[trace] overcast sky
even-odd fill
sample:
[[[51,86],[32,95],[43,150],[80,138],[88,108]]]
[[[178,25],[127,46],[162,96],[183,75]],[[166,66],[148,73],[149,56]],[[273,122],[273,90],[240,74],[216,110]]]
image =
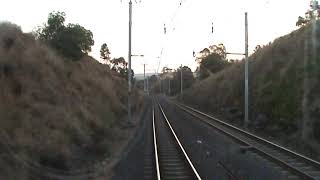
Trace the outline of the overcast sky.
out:
[[[137,3],[133,0],[133,45],[132,54],[144,54],[145,58],[133,58],[132,67],[136,73],[143,73],[143,63],[147,63],[147,72],[153,72],[157,69],[160,58],[156,58],[162,54],[160,69],[165,65],[176,69],[180,64],[187,65],[195,71],[196,65],[192,56],[193,51],[197,52],[212,44],[224,43],[228,52],[244,52],[244,12],[248,11],[249,27],[249,52],[252,52],[256,45],[263,45],[296,29],[295,24],[298,16],[303,15],[308,8],[309,1],[303,0],[201,0],[142,0]],[[91,55],[99,60],[99,50],[102,43],[107,42],[113,57],[123,56],[127,60],[128,44],[128,0],[92,0],[88,1],[80,0],[30,0],[26,1],[16,0],[1,2],[0,11],[0,21],[10,21],[22,27],[23,31],[28,32],[45,22],[50,11],[66,11],[67,23],[78,23],[93,32],[95,43]],[[214,34],[210,33],[212,21],[214,26]],[[167,34],[164,34],[164,24],[166,24]]]

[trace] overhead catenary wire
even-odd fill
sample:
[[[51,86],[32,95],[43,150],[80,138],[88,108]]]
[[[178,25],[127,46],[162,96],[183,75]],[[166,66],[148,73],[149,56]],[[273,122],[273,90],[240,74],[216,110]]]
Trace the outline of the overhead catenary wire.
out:
[[[163,51],[164,48],[162,48],[161,51],[159,58],[158,56],[159,60],[159,61],[156,73],[158,74],[161,62]]]
[[[164,27],[163,27],[164,29],[163,30],[165,38],[164,37],[165,41],[164,44],[166,44],[162,46],[159,58],[159,61],[157,69],[157,74],[158,74],[160,66],[161,66],[161,64],[163,53],[166,48],[167,45],[166,41],[168,40],[166,34],[167,36],[168,30],[167,25],[169,24],[164,23]],[[175,30],[175,28],[176,22],[174,22],[175,18],[176,18],[178,13],[182,6],[187,0],[180,0],[178,7],[176,8],[170,19],[171,26],[174,28],[171,30]]]

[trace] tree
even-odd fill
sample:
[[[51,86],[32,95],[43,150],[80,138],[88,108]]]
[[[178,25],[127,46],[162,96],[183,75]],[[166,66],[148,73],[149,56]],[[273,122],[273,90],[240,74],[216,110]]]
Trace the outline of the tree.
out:
[[[209,76],[210,74],[219,72],[220,71],[227,67],[229,64],[229,62],[218,54],[214,53],[211,54],[203,59],[200,63],[199,70],[198,74],[200,79],[203,79]]]
[[[67,15],[63,12],[59,12],[59,11],[57,12],[53,12],[49,13],[47,23],[42,25],[44,26],[43,27],[39,27],[36,32],[36,37],[41,40],[45,40],[48,41],[53,39],[58,35],[56,34],[64,28],[65,16]]]
[[[123,57],[119,57],[121,58],[113,58],[111,61],[111,69],[115,71],[120,73],[122,70],[126,69],[128,64]]]
[[[256,52],[262,49],[263,48],[259,45],[258,44],[255,48],[254,52]]]
[[[308,22],[306,19],[300,16],[299,15],[298,20],[296,23],[296,26],[301,27],[307,24]]]
[[[180,92],[181,86],[181,71],[182,69],[183,87],[185,89],[191,87],[195,80],[193,73],[189,67],[187,66],[183,66],[181,69],[181,67],[176,70],[173,74],[173,76],[171,84],[171,93],[172,95],[177,94]],[[166,86],[166,84],[163,85]]]
[[[310,22],[319,18],[320,16],[320,7],[318,3],[318,1],[314,0],[312,0],[310,3],[310,5],[311,9],[307,10],[306,14],[305,12],[305,17],[299,16],[297,22],[296,21],[296,26],[300,27],[304,26]]]
[[[196,71],[199,78],[203,79],[209,76],[210,74],[219,72],[230,64],[232,63],[228,62],[226,58],[227,54],[225,46],[221,43],[217,45],[212,45],[208,48],[204,48],[203,50],[199,52],[199,56],[196,58],[196,62],[200,65],[199,66]]]
[[[220,43],[221,44],[209,46],[210,52],[210,54],[215,53],[213,54],[218,54],[220,56],[224,59],[226,59],[227,52],[226,51],[226,46],[225,48],[224,44]]]
[[[128,64],[123,57],[119,57],[121,58],[114,58],[110,60],[110,66],[111,70],[112,70],[120,74],[123,78],[127,79],[128,75]],[[133,80],[134,75],[134,71],[132,70],[131,69],[132,79]]]
[[[196,60],[194,60],[198,63],[200,63],[203,58],[209,55],[210,55],[211,52],[210,51],[208,48],[205,48],[199,52],[198,55],[197,57],[196,55]]]
[[[168,73],[172,71],[172,69],[165,66],[164,68],[163,66],[162,73]]]
[[[127,80],[128,78],[128,69],[127,67],[124,71],[120,72],[121,76]],[[134,76],[135,74],[132,68],[131,70],[131,80],[134,84],[135,79]]]
[[[103,60],[110,68],[112,70],[120,74],[121,76],[122,77],[126,79],[128,75],[128,64],[123,57],[118,58],[114,58],[112,60],[110,54],[111,54],[109,49],[106,43],[103,43],[100,50],[100,56]],[[132,69],[132,81],[134,76],[134,71]]]
[[[36,31],[36,36],[39,40],[43,41],[63,55],[69,58],[76,60],[80,59],[84,55],[91,51],[91,48],[94,44],[93,35],[91,31],[86,29],[78,24],[73,24],[69,23],[68,25],[64,26],[65,20],[65,12],[50,12],[48,18],[47,23],[45,24]]]
[[[152,90],[153,91],[158,82],[158,77],[157,76],[153,74],[154,75],[149,76],[148,78],[148,82],[149,90]],[[143,80],[142,80],[143,82],[145,81]]]
[[[150,86],[152,86],[156,83],[158,79],[156,75],[152,75],[151,77],[150,75],[149,82]]]
[[[101,60],[102,58],[104,62],[110,66],[111,60],[110,54],[111,54],[109,49],[106,43],[103,43],[100,50],[100,54]]]

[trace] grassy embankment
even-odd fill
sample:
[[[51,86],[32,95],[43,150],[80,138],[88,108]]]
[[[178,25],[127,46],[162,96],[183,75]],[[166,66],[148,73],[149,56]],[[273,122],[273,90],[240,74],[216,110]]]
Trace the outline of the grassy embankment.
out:
[[[58,55],[51,49],[35,40],[31,34],[25,34],[15,25],[4,23],[0,25],[0,112],[1,142],[7,142],[20,160],[25,162],[26,160],[38,165],[67,171],[79,168],[85,168],[98,161],[112,154],[112,147],[120,138],[124,138],[120,132],[119,127],[124,118],[127,96],[126,81],[111,71],[104,65],[89,56],[84,56],[80,61],[72,61]],[[13,159],[5,150],[2,145],[0,155],[4,158],[0,162],[0,180],[15,176],[19,179],[28,179],[28,171],[23,169],[20,163],[9,164],[4,159],[9,160]]]
[[[318,21],[315,26],[308,25],[279,38],[258,50],[249,57],[249,69],[250,77],[249,81],[250,101],[250,117],[252,129],[265,133],[269,136],[282,137],[288,142],[292,142],[293,146],[297,145],[301,145],[299,140],[303,122],[305,118],[311,118],[315,130],[313,136],[315,140],[320,141],[320,133],[317,129],[320,123],[319,117],[320,107],[320,63],[319,59],[320,53],[319,41],[320,35],[320,26]],[[244,91],[244,67],[243,60],[197,83],[191,88],[185,91],[184,97],[184,101],[205,111],[220,115],[225,118],[230,120],[237,124],[242,124],[243,117]]]

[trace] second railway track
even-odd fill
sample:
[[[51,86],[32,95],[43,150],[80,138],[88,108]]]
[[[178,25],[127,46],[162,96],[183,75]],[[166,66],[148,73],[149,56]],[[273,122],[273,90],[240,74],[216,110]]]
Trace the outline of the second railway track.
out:
[[[174,102],[178,107],[186,112],[199,119],[203,122],[214,128],[242,145],[246,151],[249,151],[269,161],[274,164],[274,166],[282,168],[282,172],[287,175],[287,179],[303,179],[320,180],[320,163],[290,150],[273,143],[241,129],[226,123],[216,118],[202,112],[191,107],[178,103]]]

